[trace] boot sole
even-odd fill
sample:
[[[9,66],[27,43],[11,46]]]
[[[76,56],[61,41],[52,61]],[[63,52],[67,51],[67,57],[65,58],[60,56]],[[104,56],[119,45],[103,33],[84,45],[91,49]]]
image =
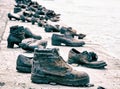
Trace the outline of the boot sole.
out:
[[[107,64],[95,65],[91,65],[83,64],[81,65],[89,68],[102,69],[104,69],[105,66],[107,66]]]
[[[27,73],[31,73],[31,67],[29,67],[17,66],[16,69],[18,72]]]
[[[52,40],[52,45],[57,46],[64,46],[60,44],[65,44],[66,46],[75,47],[81,47],[86,44],[84,43],[77,44],[75,43],[71,43],[73,44],[69,43],[61,42],[58,41],[54,42]]]
[[[87,77],[75,80],[71,79],[73,80],[67,79],[62,78],[64,77],[58,77],[60,78],[56,77],[55,79],[55,76],[47,76],[49,75],[42,77],[44,76],[33,75],[33,73],[31,79],[33,83],[41,84],[45,84],[56,83],[61,85],[74,86],[84,86],[88,84],[89,82],[89,77]]]

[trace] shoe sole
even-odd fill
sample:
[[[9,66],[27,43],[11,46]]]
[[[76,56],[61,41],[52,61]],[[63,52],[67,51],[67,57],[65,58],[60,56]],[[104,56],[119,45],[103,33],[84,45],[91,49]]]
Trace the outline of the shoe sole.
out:
[[[81,46],[85,45],[85,43],[81,43],[77,44],[79,43],[75,44],[77,43],[71,43],[73,44],[69,43],[62,42],[56,41],[57,42],[52,41],[52,45],[57,46],[64,46],[60,44],[65,44],[66,46],[75,47],[83,47]]]
[[[64,77],[58,77],[60,78],[56,77],[55,79],[55,76],[47,76],[49,75],[44,76],[40,76],[32,74],[31,79],[33,83],[41,84],[45,84],[56,83],[61,85],[72,86],[84,86],[88,84],[89,82],[89,77],[87,77],[75,80],[71,79],[73,80],[62,78]]]
[[[106,65],[107,67],[107,64],[96,65],[92,65],[82,64],[82,66],[90,68],[100,69],[104,69]]]
[[[31,73],[31,67],[29,67],[17,66],[16,69],[18,72],[25,73]]]

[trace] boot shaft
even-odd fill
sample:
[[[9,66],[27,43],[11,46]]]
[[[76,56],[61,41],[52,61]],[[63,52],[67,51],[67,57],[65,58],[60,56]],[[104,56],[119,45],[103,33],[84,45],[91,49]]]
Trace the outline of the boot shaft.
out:
[[[17,38],[21,40],[25,39],[25,35],[24,37],[25,34],[23,26],[20,26],[16,25],[11,27],[10,28],[10,35]]]

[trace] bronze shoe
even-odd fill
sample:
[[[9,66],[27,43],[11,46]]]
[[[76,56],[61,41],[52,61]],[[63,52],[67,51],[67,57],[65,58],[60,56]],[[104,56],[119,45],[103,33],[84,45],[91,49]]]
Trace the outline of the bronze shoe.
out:
[[[98,59],[98,57],[96,53],[92,52],[88,52],[86,51],[80,52],[77,50],[73,48],[73,50],[72,48],[69,52],[68,61],[69,64],[73,64],[73,63],[81,65],[87,67],[91,68],[95,68],[100,69],[105,67],[106,66],[107,66],[106,62],[102,61],[97,61]]]
[[[64,35],[53,34],[52,37],[52,45],[59,46],[61,46],[63,44],[67,46],[76,47],[80,47],[86,44],[85,43],[84,41],[80,41],[75,39],[71,37],[68,37]]]
[[[35,49],[33,60],[32,70],[31,74],[31,78],[32,82],[42,84],[48,84],[52,82],[53,83],[55,83],[68,86],[83,86],[88,84],[89,82],[89,75],[86,73],[82,71],[78,71],[71,69],[73,68],[69,66],[59,54],[58,50],[60,50],[55,48],[51,48],[49,49]]]
[[[34,57],[28,57],[21,54],[17,57],[16,65],[16,69],[18,72],[27,73],[31,73],[31,69],[33,60],[31,59]]]

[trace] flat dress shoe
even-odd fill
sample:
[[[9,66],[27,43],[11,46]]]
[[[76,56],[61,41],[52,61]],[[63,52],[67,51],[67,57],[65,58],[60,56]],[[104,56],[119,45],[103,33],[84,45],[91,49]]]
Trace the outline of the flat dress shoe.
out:
[[[105,68],[103,67],[107,66],[106,62],[102,61],[98,61],[98,57],[97,54],[96,54],[93,52],[88,52],[86,51],[80,52],[77,50],[73,48],[69,51],[68,59],[68,63],[70,64],[74,64],[73,63],[81,65],[86,67],[100,69]]]

